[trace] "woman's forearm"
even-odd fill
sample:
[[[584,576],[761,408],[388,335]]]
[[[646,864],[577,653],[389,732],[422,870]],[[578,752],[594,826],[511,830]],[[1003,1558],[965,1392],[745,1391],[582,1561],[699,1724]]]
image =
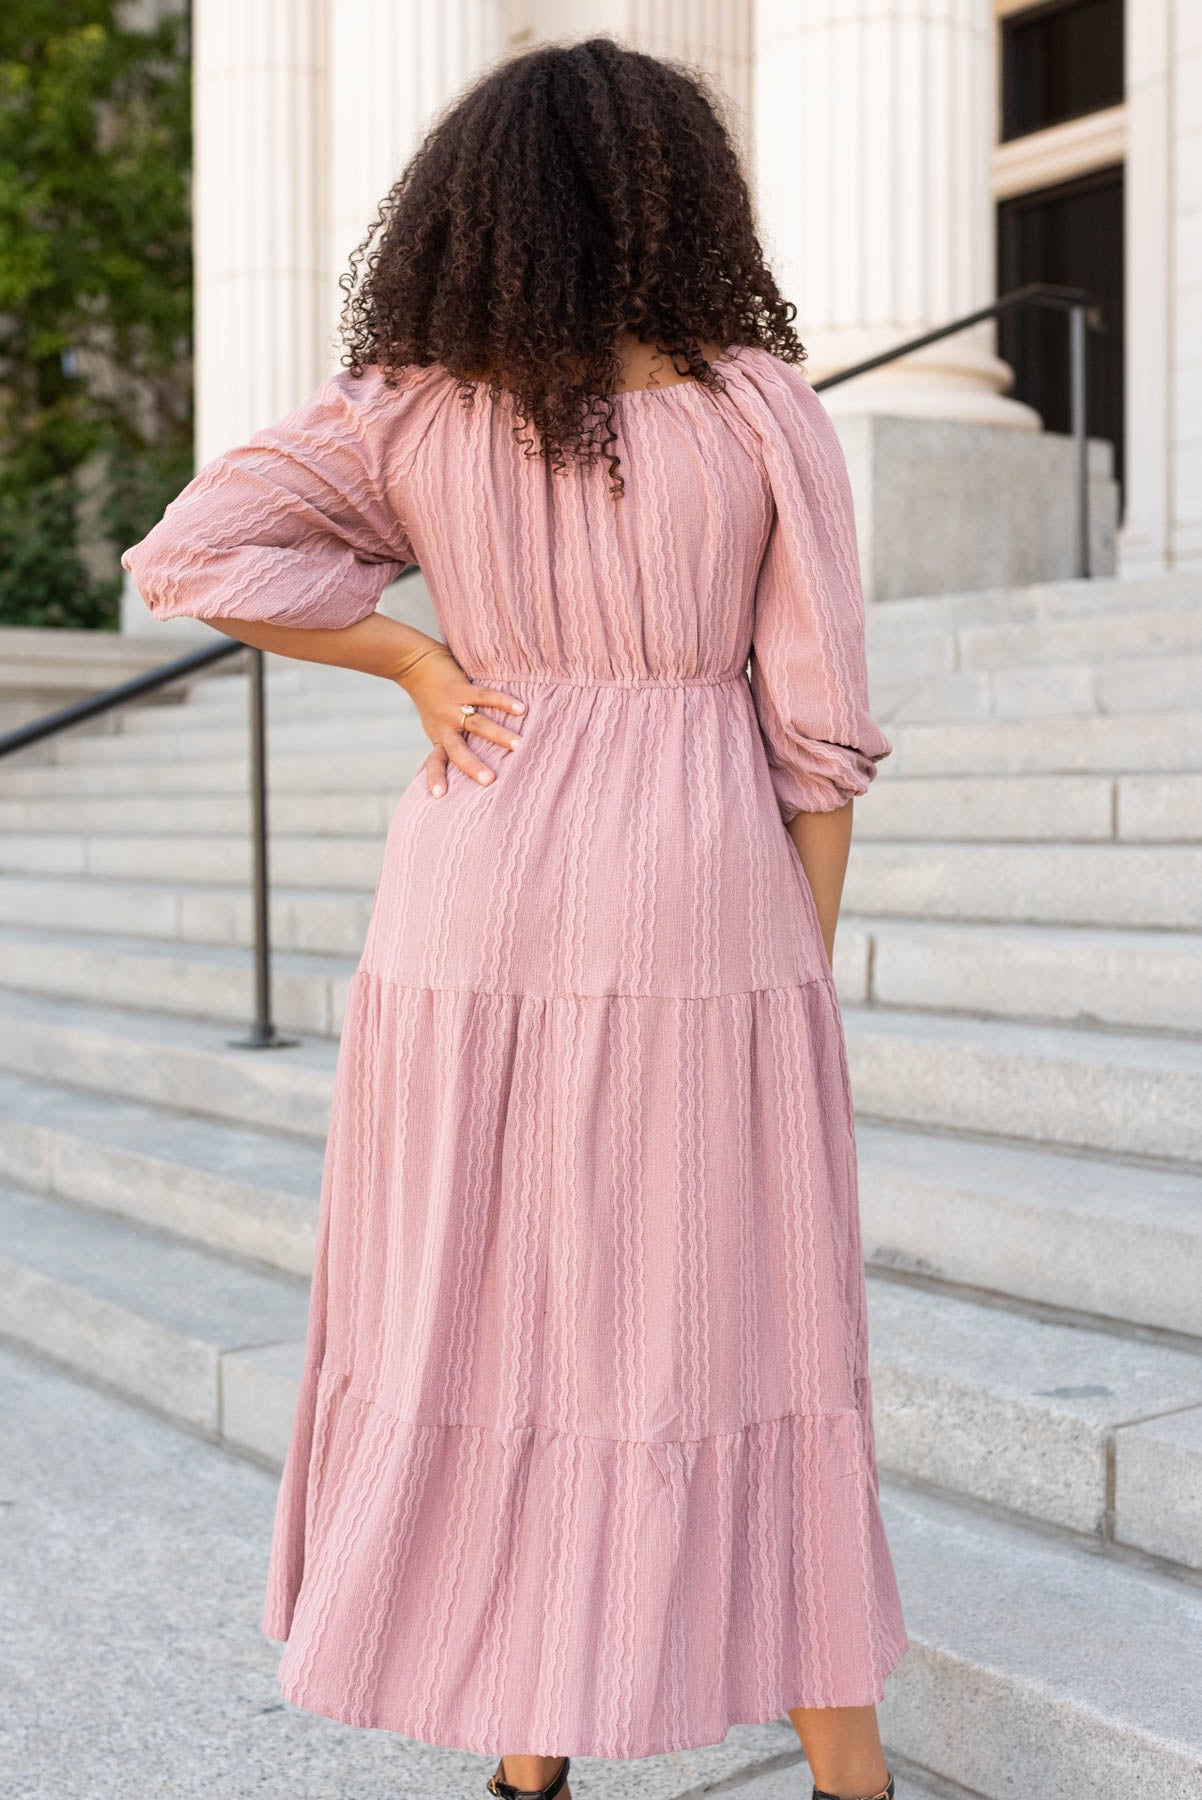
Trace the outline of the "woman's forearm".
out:
[[[854,801],[848,801],[843,807],[827,812],[797,814],[786,827],[798,852],[813,895],[828,960],[832,963],[835,934],[851,840]]]
[[[231,618],[212,618],[205,622],[251,647],[287,657],[355,670],[400,683],[423,657],[433,650],[446,651],[442,641],[377,611],[351,626],[328,629],[313,629]]]

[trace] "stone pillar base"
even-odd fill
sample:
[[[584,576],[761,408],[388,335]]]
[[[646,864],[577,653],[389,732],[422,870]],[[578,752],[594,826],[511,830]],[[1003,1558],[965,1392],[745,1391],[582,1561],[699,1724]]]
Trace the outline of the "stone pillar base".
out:
[[[1075,510],[1074,449],[1071,439],[1059,434],[1016,431],[1007,427],[869,413],[838,415],[834,421],[847,461],[854,494],[865,598],[873,601],[1066,579],[1075,575]],[[1117,496],[1111,444],[1096,439],[1090,443],[1092,574],[1114,574],[1116,558]]]

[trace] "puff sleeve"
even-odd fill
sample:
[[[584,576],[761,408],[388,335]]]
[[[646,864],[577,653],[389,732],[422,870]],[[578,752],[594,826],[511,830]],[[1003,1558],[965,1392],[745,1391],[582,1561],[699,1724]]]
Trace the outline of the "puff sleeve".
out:
[[[296,627],[337,628],[356,623],[374,611],[383,588],[416,558],[394,502],[397,436],[404,428],[406,400],[403,388],[387,386],[378,372],[370,368],[357,378],[345,371],[328,380],[297,410],[206,464],[166,509],[159,523],[120,559],[156,617],[234,618]]]
[[[851,488],[843,452],[829,416],[801,371],[764,351],[751,359],[749,378],[755,388],[762,453],[776,506],[756,584],[749,676],[774,788],[785,823],[801,812],[832,811],[866,790],[892,746],[869,714],[862,596]]]

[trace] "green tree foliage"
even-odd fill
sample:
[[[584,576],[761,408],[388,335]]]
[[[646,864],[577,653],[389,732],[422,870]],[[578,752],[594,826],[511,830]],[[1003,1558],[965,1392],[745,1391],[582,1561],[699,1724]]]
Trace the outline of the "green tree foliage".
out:
[[[115,624],[119,589],[118,553],[151,526],[191,469],[191,251],[189,210],[190,94],[186,13],[168,17],[147,29],[134,29],[120,0],[4,0],[0,7],[0,624],[89,626]]]

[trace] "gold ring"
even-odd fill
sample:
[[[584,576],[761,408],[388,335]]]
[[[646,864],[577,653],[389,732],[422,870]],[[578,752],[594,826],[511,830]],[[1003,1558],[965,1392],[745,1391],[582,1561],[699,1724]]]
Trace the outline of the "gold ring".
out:
[[[468,716],[475,713],[477,709],[475,705],[471,703],[462,703],[459,708],[461,715],[461,730],[466,730],[466,724]]]

